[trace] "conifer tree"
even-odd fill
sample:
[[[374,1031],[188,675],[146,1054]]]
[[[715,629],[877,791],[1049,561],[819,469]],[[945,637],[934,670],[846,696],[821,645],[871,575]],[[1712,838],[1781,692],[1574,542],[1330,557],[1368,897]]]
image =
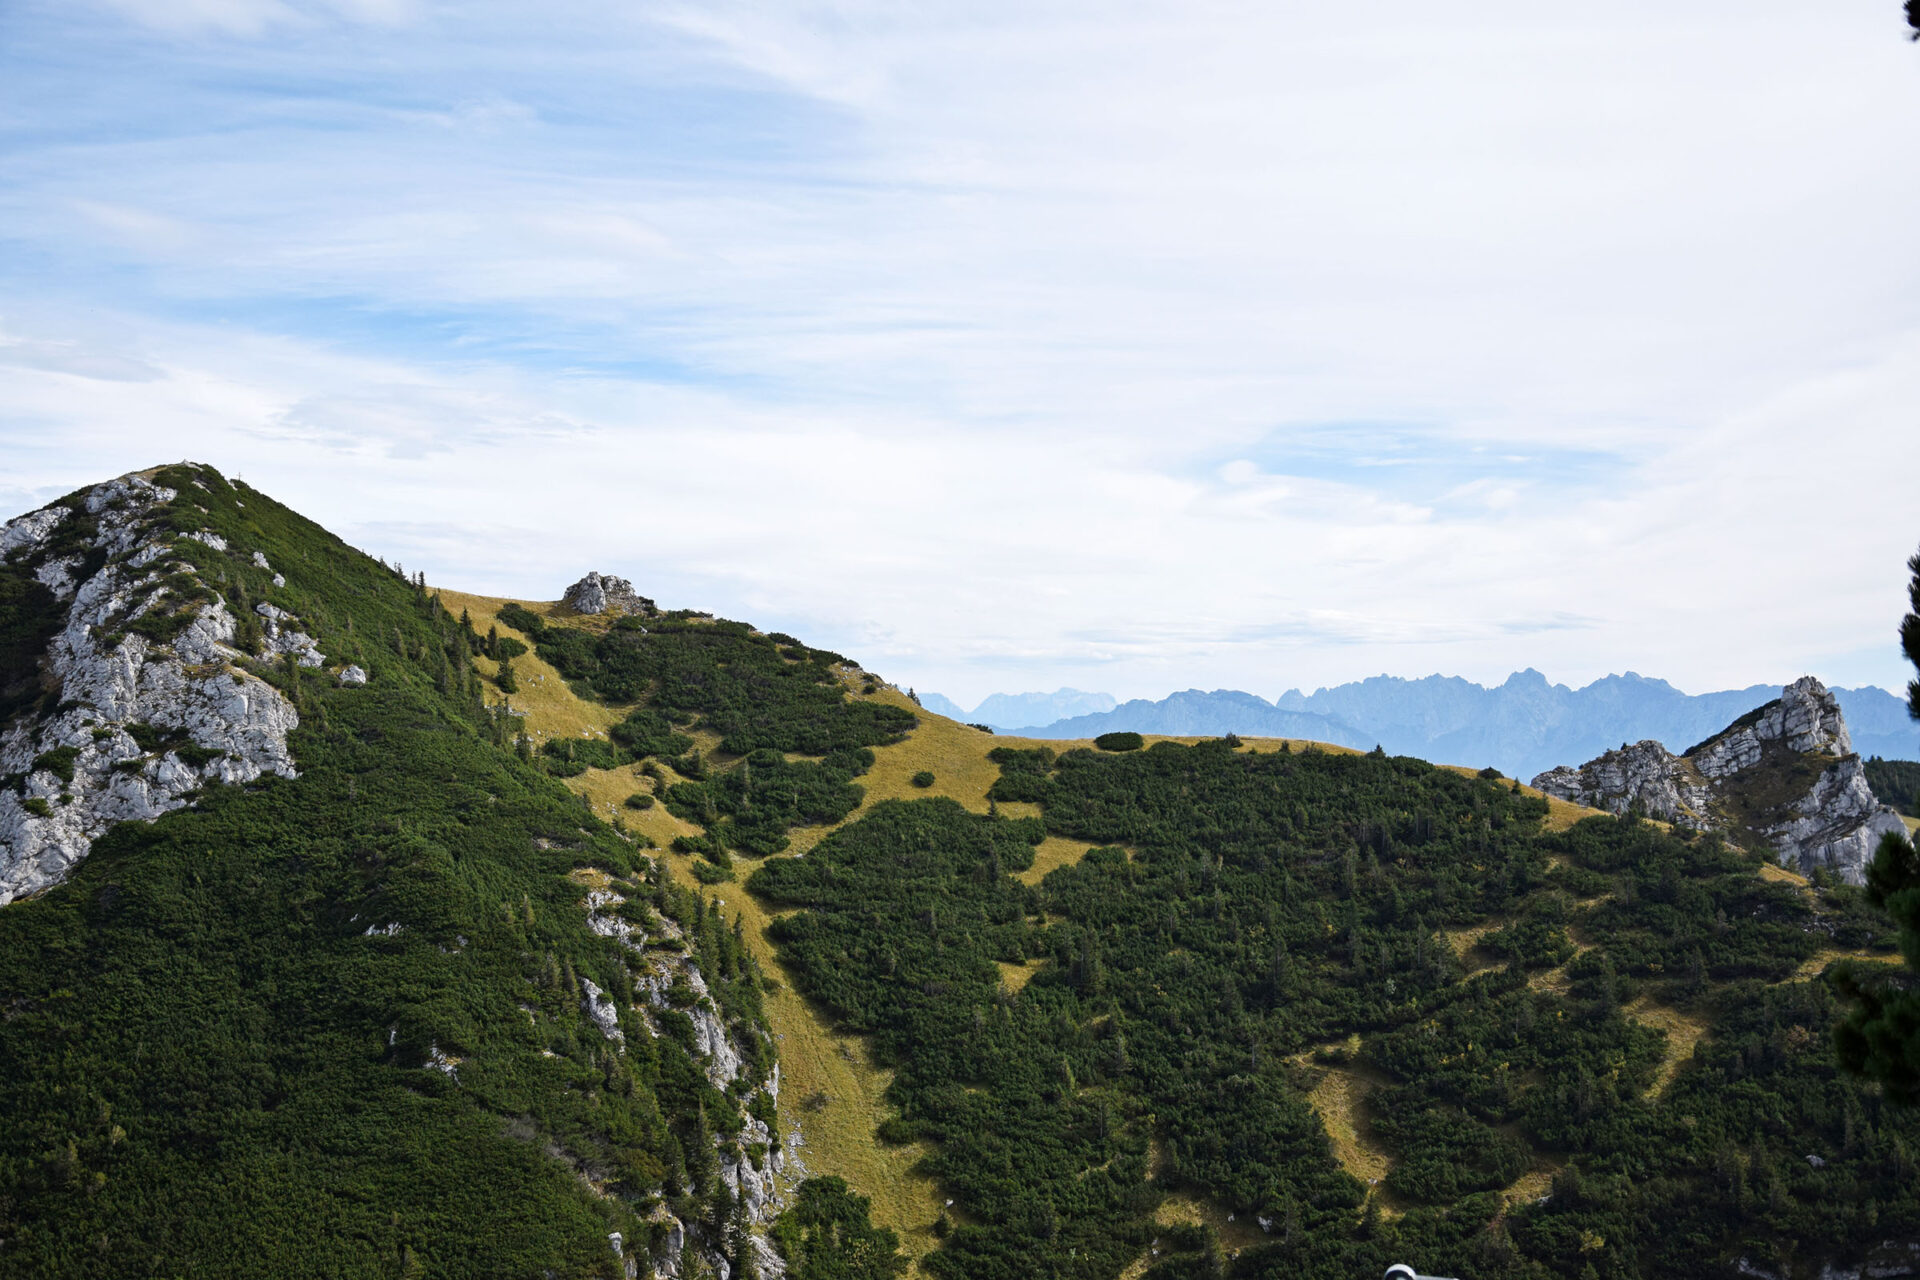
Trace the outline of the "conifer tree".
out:
[[[1890,974],[1881,966],[1852,965],[1839,970],[1838,987],[1855,1005],[1835,1032],[1836,1051],[1844,1068],[1882,1083],[1890,1100],[1905,1105],[1920,1104],[1920,852],[1902,833],[1886,833],[1866,876],[1866,897],[1896,923],[1905,966]],[[1908,561],[1910,610],[1903,619],[1899,634],[1904,653],[1920,674],[1920,557],[1919,553]],[[1908,683],[1909,715],[1920,721],[1920,677]],[[1917,7],[1909,4],[1910,21]]]

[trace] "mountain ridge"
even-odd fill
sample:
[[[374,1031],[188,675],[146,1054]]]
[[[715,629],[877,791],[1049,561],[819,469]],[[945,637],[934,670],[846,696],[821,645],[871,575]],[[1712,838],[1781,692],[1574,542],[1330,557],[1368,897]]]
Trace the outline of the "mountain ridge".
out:
[[[1886,1263],[1920,1238],[1911,1162],[1920,1127],[1835,1066],[1818,1030],[1838,1017],[1828,967],[1893,959],[1894,940],[1857,889],[1798,877],[1717,839],[1593,812],[1486,771],[1293,737],[1151,736],[1106,743],[998,736],[941,717],[851,659],[691,609],[501,600],[433,591],[207,469],[171,469],[152,562],[80,558],[87,576],[141,584],[94,644],[188,679],[254,676],[292,707],[292,776],[205,778],[153,821],[117,821],[54,883],[0,908],[0,1044],[10,1115],[0,1134],[0,1276],[214,1275],[667,1277],[890,1276],[904,1265],[936,1280],[1271,1280],[1375,1274],[1399,1256],[1479,1280],[1538,1280],[1542,1275],[1791,1274]],[[39,737],[19,794],[57,806],[61,770],[113,779],[128,736],[143,772],[172,750],[45,682],[48,640],[31,623],[63,571],[8,530],[0,575],[8,716]],[[209,655],[179,650],[224,612],[234,627]]]
[[[1839,701],[1814,677],[1805,677],[1785,687],[1780,697],[1742,715],[1716,733],[1677,755],[1651,739],[1610,751],[1578,767],[1562,766],[1535,776],[1532,786],[1575,803],[1623,815],[1635,811],[1697,831],[1716,831],[1746,846],[1769,851],[1783,864],[1808,876],[1821,868],[1861,885],[1883,835],[1905,833],[1897,812],[1875,799],[1862,758],[1855,753]]]
[[[1306,693],[1291,688],[1273,702],[1240,690],[1184,690],[1159,699],[1132,699],[1105,713],[1077,716],[1016,731],[1036,738],[1082,738],[1114,731],[1191,735],[1237,733],[1305,737],[1362,748],[1380,745],[1390,753],[1477,766],[1491,764],[1512,776],[1529,777],[1557,766],[1586,760],[1615,745],[1652,738],[1679,752],[1750,709],[1780,696],[1785,685],[1758,685],[1689,696],[1666,681],[1630,672],[1605,676],[1577,689],[1554,683],[1530,667],[1496,685],[1483,686],[1458,676],[1396,677],[1382,675]],[[1904,760],[1920,755],[1920,735],[1907,717],[1904,699],[1875,686],[1832,690],[1846,714],[1860,755]]]
[[[0,858],[16,898],[0,908],[0,1038],[9,1124],[0,1128],[0,1276],[172,1274],[224,1277],[548,1275],[603,1278],[739,1265],[762,1249],[782,1163],[774,1050],[761,1013],[762,976],[708,898],[667,881],[638,838],[599,821],[551,774],[514,749],[515,718],[487,704],[471,657],[483,641],[426,590],[261,493],[195,464],[175,464],[88,487],[7,524],[0,542],[0,720],[6,752]]]

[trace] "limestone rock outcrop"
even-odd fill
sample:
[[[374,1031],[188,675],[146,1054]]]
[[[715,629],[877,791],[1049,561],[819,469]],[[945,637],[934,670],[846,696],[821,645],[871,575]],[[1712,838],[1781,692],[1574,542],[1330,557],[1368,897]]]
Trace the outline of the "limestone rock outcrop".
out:
[[[654,602],[637,594],[627,579],[591,572],[565,590],[562,603],[582,614],[600,614],[604,613],[649,615],[657,611]]]
[[[218,534],[174,532],[160,516],[177,493],[134,473],[10,521],[0,532],[0,565],[45,587],[51,598],[43,611],[50,635],[43,653],[26,658],[26,681],[36,680],[43,695],[0,724],[0,906],[58,883],[106,830],[120,821],[153,819],[184,806],[205,786],[249,782],[265,774],[296,776],[287,736],[300,722],[293,706],[275,687],[235,662],[290,652],[301,665],[319,666],[325,658],[287,612],[262,605],[263,637],[255,653],[243,653],[239,621],[200,576],[191,557],[225,547]]]
[[[1781,697],[1746,714],[1719,733],[1678,756],[1653,739],[1620,747],[1578,767],[1564,766],[1537,775],[1532,785],[1553,796],[1622,815],[1630,811],[1699,831],[1717,831],[1745,844],[1770,849],[1782,865],[1806,874],[1823,867],[1858,885],[1885,832],[1905,832],[1897,813],[1875,799],[1835,698],[1816,678],[1805,677],[1786,687]]]
[[[751,1033],[724,1021],[698,963],[686,950],[686,931],[672,918],[647,911],[643,925],[620,910],[627,901],[610,877],[591,871],[575,874],[588,887],[584,902],[588,927],[598,935],[618,940],[627,954],[636,1011],[651,1034],[662,1035],[660,1024],[670,1012],[685,1017],[691,1028],[691,1046],[714,1087],[734,1097],[749,1058],[738,1036]],[[743,1128],[730,1140],[716,1134],[720,1176],[753,1225],[765,1227],[779,1213],[790,1168],[787,1147],[780,1135],[758,1116],[743,1114]],[[730,1266],[719,1243],[662,1210],[662,1237],[651,1257],[658,1277],[679,1277],[682,1251],[691,1236],[695,1252],[717,1277],[730,1275]],[[619,1004],[595,983],[582,977],[582,1008],[608,1040],[624,1046]],[[763,1238],[755,1235],[756,1265],[761,1276],[785,1275],[784,1262]],[[764,1080],[754,1081],[778,1102],[781,1074],[777,1062]],[[649,936],[672,945],[649,948]]]

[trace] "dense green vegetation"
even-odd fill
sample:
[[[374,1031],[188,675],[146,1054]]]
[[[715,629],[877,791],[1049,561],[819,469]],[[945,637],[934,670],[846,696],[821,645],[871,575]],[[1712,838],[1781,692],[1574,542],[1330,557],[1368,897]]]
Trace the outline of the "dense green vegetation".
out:
[[[889,1280],[905,1271],[907,1262],[892,1231],[871,1226],[868,1200],[853,1193],[837,1176],[805,1180],[797,1189],[795,1202],[778,1217],[769,1233],[793,1280]]]
[[[1545,806],[1490,772],[1474,778],[1404,759],[1101,739],[1102,751],[999,750],[995,802],[1036,802],[1044,818],[981,817],[944,798],[884,802],[798,859],[778,858],[794,826],[844,821],[874,754],[914,726],[909,712],[846,698],[840,657],[692,613],[566,626],[511,607],[500,614],[580,691],[627,709],[608,737],[529,745],[482,703],[472,656],[520,657],[520,642],[449,618],[424,589],[258,494],[203,470],[172,468],[166,529],[219,533],[231,550],[181,538],[156,566],[173,594],[132,629],[163,644],[216,596],[250,629],[262,601],[296,612],[330,657],[373,673],[364,689],[289,665],[255,666],[299,707],[298,779],[206,790],[193,810],[117,829],[54,892],[0,911],[0,1275],[615,1276],[614,1230],[632,1255],[653,1247],[668,1209],[747,1265],[741,1217],[718,1173],[752,1115],[777,1128],[758,969],[715,903],[665,882],[637,840],[600,824],[553,776],[627,766],[654,779],[628,806],[660,804],[701,831],[678,840],[703,883],[732,880],[734,853],[763,859],[749,887],[785,908],[772,933],[800,986],[895,1070],[881,1141],[928,1140],[927,1164],[957,1203],[925,1270],[943,1280],[1107,1280],[1144,1256],[1150,1277],[1353,1277],[1402,1257],[1475,1280],[1716,1274],[1732,1263],[1849,1262],[1880,1240],[1920,1238],[1920,1119],[1885,1102],[1914,1092],[1920,1005],[1910,981],[1861,966],[1839,980],[1860,1001],[1844,1023],[1827,981],[1795,979],[1824,950],[1893,947],[1920,962],[1920,856],[1893,840],[1864,891],[1768,883],[1749,853],[1628,819],[1544,833]],[[590,928],[574,868],[605,870],[654,955],[690,954],[745,1052],[741,1080],[723,1094],[704,1075],[686,980],[668,986],[651,1024],[629,1008],[644,960]],[[898,1275],[897,1242],[843,1182],[806,1182],[769,1234],[801,1280]],[[23,566],[0,566],[0,718],[59,705],[37,664],[59,610]],[[1307,1095],[1333,1070],[1366,1091],[1361,1128],[1391,1159],[1377,1189],[1342,1169]],[[1156,1224],[1152,1213],[1174,1191],[1258,1225],[1260,1244],[1229,1254],[1210,1228]],[[1049,832],[1096,846],[1034,887],[1017,879]],[[1650,1006],[1708,1031],[1683,1061],[1643,1012]],[[616,998],[622,1039],[608,1038],[584,1010],[589,983]],[[1557,1170],[1546,1199],[1506,1206],[1502,1194],[1528,1171]],[[175,731],[131,725],[142,751],[196,751]],[[92,522],[73,515],[55,541],[83,548]],[[55,748],[37,766],[70,778],[77,756]],[[999,967],[1039,964],[1016,995]]]
[[[884,803],[801,858],[767,861],[749,887],[795,912],[774,933],[798,981],[896,1068],[887,1137],[933,1139],[929,1161],[962,1212],[926,1269],[941,1277],[1109,1277],[1149,1247],[1157,1276],[1206,1274],[1218,1249],[1205,1231],[1156,1227],[1148,1215],[1168,1190],[1188,1190],[1262,1227],[1265,1243],[1218,1262],[1236,1277],[1375,1275],[1394,1255],[1418,1258],[1425,1269],[1476,1277],[1665,1276],[1719,1271],[1732,1257],[1849,1259],[1879,1240],[1920,1237],[1914,1166],[1920,1123],[1838,1073],[1827,1039],[1838,1010],[1825,983],[1791,980],[1822,947],[1891,943],[1857,891],[1827,887],[1815,895],[1761,879],[1754,856],[1640,822],[1593,818],[1562,834],[1543,832],[1544,804],[1497,777],[1472,777],[1381,754],[1241,753],[1222,742],[1121,754],[1000,750],[995,799],[1039,802],[1046,830],[1100,846],[1031,889],[1012,878],[1038,831],[937,800]],[[1322,1071],[1368,1072],[1367,1127],[1393,1158],[1384,1188],[1398,1217],[1336,1163],[1306,1093]],[[1642,996],[1704,1021],[1712,1032],[1659,1094],[1666,1035],[1624,1010]],[[1546,1201],[1502,1209],[1500,1191],[1538,1163],[1564,1167]],[[1457,928],[1485,932],[1471,976],[1442,932]],[[1001,984],[996,963],[1048,960],[1016,996]],[[1563,982],[1529,980],[1564,964]]]
[[[899,741],[917,722],[910,712],[886,704],[849,701],[834,671],[845,660],[827,651],[806,649],[790,637],[757,634],[747,624],[687,615],[617,618],[604,633],[546,623],[529,611],[511,606],[500,614],[501,620],[532,637],[540,657],[596,697],[614,704],[638,703],[655,713],[648,726],[664,720],[709,728],[721,735],[720,749],[736,756],[763,749],[819,756]],[[628,742],[638,751],[640,730]]]
[[[658,796],[675,816],[703,827],[703,835],[678,838],[675,848],[704,855],[693,874],[712,885],[732,879],[731,852],[762,858],[788,848],[788,831],[797,826],[837,823],[857,808],[864,793],[855,782],[875,761],[870,747],[899,741],[918,723],[910,712],[885,704],[850,700],[836,672],[846,660],[782,634],[762,635],[745,624],[685,613],[617,617],[603,633],[545,621],[524,607],[508,605],[499,618],[533,638],[539,654],[584,694],[632,709],[606,740],[549,740],[539,752],[550,772],[570,777],[589,768],[614,769],[658,756],[685,780],[666,786]],[[719,759],[709,760],[682,729],[706,728],[719,735]]]
[[[175,552],[244,617],[263,599],[297,612],[334,661],[357,661],[373,674],[365,688],[340,688],[323,672],[259,666],[295,700],[303,720],[292,741],[300,777],[204,791],[196,808],[114,829],[56,890],[0,910],[0,1276],[617,1276],[609,1231],[644,1249],[655,1240],[655,1207],[668,1207],[718,1240],[733,1208],[717,1170],[753,1084],[772,1067],[772,1044],[759,1028],[760,974],[714,906],[662,882],[652,865],[551,779],[508,749],[504,724],[482,711],[468,666],[469,636],[421,589],[260,494],[207,471],[173,467],[157,478],[181,493],[161,524],[223,534],[232,551],[182,541]],[[590,865],[614,874],[628,914],[658,935],[672,919],[749,1054],[736,1097],[709,1085],[690,1033],[663,1010],[659,1038],[623,1012],[624,1044],[606,1038],[581,1009],[586,982],[630,999],[637,959],[591,929],[570,869]],[[18,613],[5,620],[9,637],[46,631]],[[249,557],[258,549],[288,581],[280,588]]]
[[[1897,974],[1854,967],[1841,972],[1839,983],[1852,1004],[1835,1042],[1846,1068],[1883,1084],[1889,1095],[1909,1105],[1920,1105],[1920,854],[1911,841],[1891,832],[1885,836],[1867,875],[1867,898],[1895,924],[1905,965]],[[1920,721],[1920,556],[1908,559],[1910,611],[1903,617],[1899,633],[1903,650],[1918,677],[1908,685],[1910,715]]]
[[[778,751],[763,749],[748,754],[738,767],[716,774],[703,782],[678,782],[665,792],[666,807],[679,818],[704,825],[707,837],[731,849],[762,857],[785,850],[789,842],[784,833],[793,826],[839,822],[859,806],[863,793],[851,780],[869,770],[875,758],[869,749],[834,751],[820,761],[790,761]]]
[[[1920,816],[1920,762],[1901,760],[1886,760],[1874,755],[1863,763],[1869,784],[1878,800],[1909,816]]]
[[[41,696],[38,659],[59,627],[60,615],[51,591],[37,580],[24,567],[0,563],[0,725],[4,724],[19,710],[35,702]]]

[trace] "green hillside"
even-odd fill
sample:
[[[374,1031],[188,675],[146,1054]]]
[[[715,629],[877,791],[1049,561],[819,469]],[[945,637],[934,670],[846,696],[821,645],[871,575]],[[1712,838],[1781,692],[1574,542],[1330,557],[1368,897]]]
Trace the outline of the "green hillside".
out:
[[[263,599],[299,614],[334,661],[360,663],[373,677],[360,689],[293,665],[253,665],[295,701],[302,721],[292,740],[300,777],[205,790],[194,809],[115,828],[58,889],[0,912],[0,1276],[614,1276],[621,1273],[608,1233],[620,1231],[629,1251],[652,1244],[665,1208],[722,1238],[730,1206],[714,1167],[750,1102],[714,1089],[685,1039],[651,1034],[627,1008],[618,1047],[582,1012],[583,983],[631,997],[630,958],[589,929],[576,867],[609,872],[635,919],[672,919],[747,1044],[764,1050],[751,1080],[771,1068],[771,1045],[757,1029],[758,971],[713,909],[663,880],[639,852],[510,747],[502,720],[484,711],[467,655],[472,641],[426,592],[263,495],[205,469],[168,468],[153,477],[181,495],[155,518],[162,537],[211,529],[233,549],[181,542],[203,582],[245,617]],[[257,549],[286,577],[282,588],[249,557]],[[12,598],[51,608],[51,597],[16,590]],[[34,631],[18,614],[7,634]]]
[[[1047,831],[1102,846],[1030,889],[1011,878],[1038,832],[937,801],[891,803],[827,838],[805,859],[767,861],[749,887],[800,912],[774,926],[783,957],[811,993],[873,1036],[882,1060],[896,1067],[894,1133],[933,1141],[931,1164],[957,1202],[947,1243],[925,1267],[951,1277],[1205,1275],[1354,1277],[1409,1255],[1431,1270],[1471,1277],[1700,1275],[1728,1272],[1734,1261],[1852,1260],[1881,1241],[1920,1239],[1915,1183],[1920,1123],[1835,1071],[1828,1037],[1836,1006],[1815,970],[1838,948],[1887,951],[1892,944],[1852,891],[1764,877],[1752,856],[1640,823],[1595,817],[1561,833],[1543,831],[1546,806],[1500,778],[1472,778],[1407,759],[1163,743],[1141,753],[1002,751],[999,799],[1040,803]],[[1310,1099],[1335,1072],[1362,1081],[1361,1126],[1388,1170],[1375,1188],[1343,1170]],[[1235,1219],[1231,1254],[1213,1230],[1155,1220],[1168,1194],[1199,1195]],[[999,966],[1037,956],[1046,962],[1017,995],[1002,984]],[[1662,1025],[1690,1020],[1705,1031],[1683,1060]],[[1535,1199],[1502,1195],[1534,1178]]]
[[[148,473],[180,495],[151,518],[165,598],[126,628],[161,644],[222,600],[253,645],[261,603],[299,617],[327,664],[231,658],[295,704],[294,777],[201,787],[186,810],[113,828],[59,887],[0,910],[0,1276],[571,1276],[758,1274],[776,1250],[806,1280],[916,1273],[954,1280],[1363,1276],[1398,1258],[1470,1280],[1814,1273],[1920,1237],[1920,1120],[1835,1069],[1830,965],[1892,958],[1892,934],[1855,889],[1807,881],[1717,841],[1579,810],[1496,776],[1279,740],[1129,740],[1094,746],[1000,738],[931,715],[839,655],[692,611],[585,617],[561,606],[433,593],[253,490],[198,467]],[[0,712],[15,726],[70,709],[42,661],[63,609],[26,564],[0,566]],[[783,1214],[753,1222],[724,1169],[763,1168],[797,1131]],[[744,1059],[730,1085],[713,1085],[697,1019],[711,1013]],[[141,725],[141,766],[194,747]],[[56,550],[83,547],[91,527],[77,506]],[[46,751],[34,770],[73,769],[74,754]]]
[[[1880,801],[1891,806],[1907,817],[1920,817],[1920,762],[1901,760],[1886,760],[1874,755],[1864,765],[1869,784]]]

